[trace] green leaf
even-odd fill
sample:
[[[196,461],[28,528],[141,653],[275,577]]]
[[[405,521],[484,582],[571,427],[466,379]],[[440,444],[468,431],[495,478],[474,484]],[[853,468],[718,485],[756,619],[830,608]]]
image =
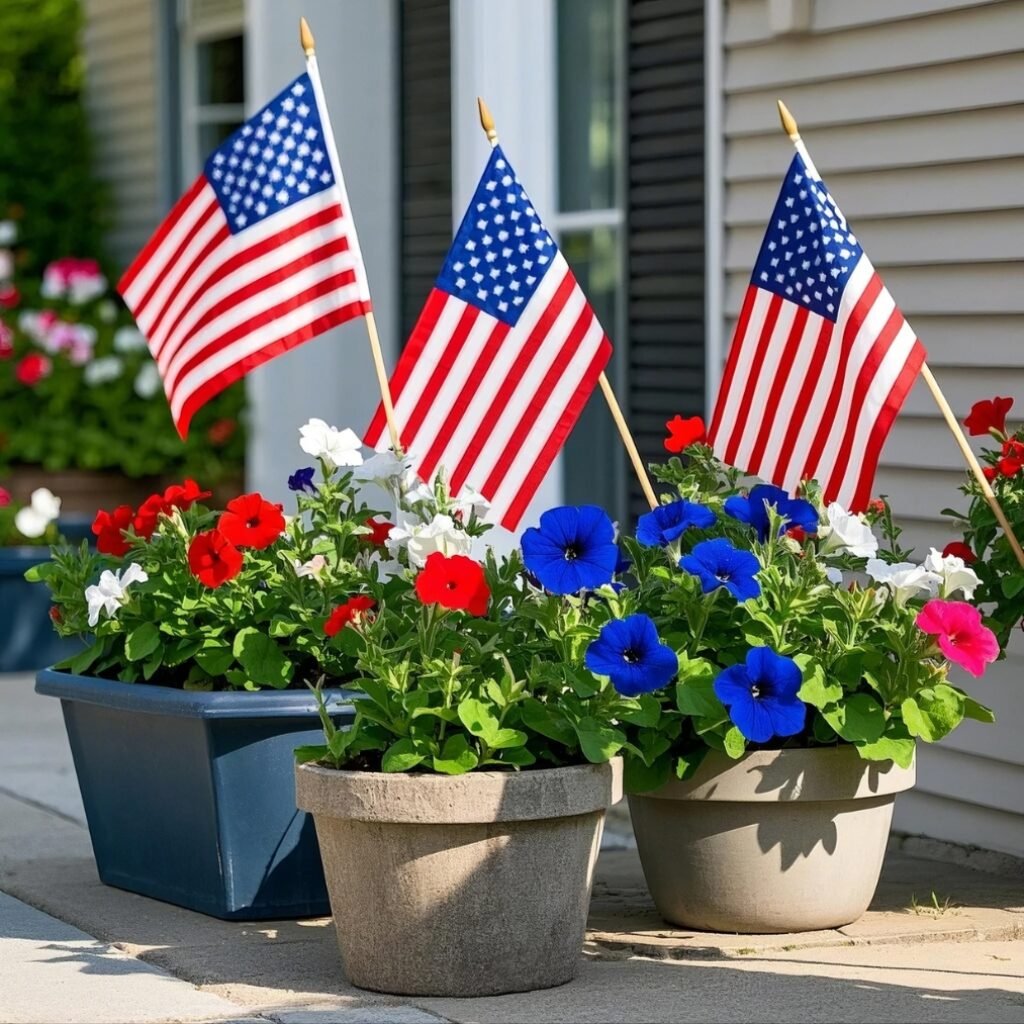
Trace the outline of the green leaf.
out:
[[[501,728],[484,740],[491,749],[510,749],[524,746],[529,740],[526,733],[519,730],[508,728]]]
[[[328,754],[328,746],[322,745],[303,745],[295,748],[294,755],[297,763],[302,764],[324,760]]]
[[[921,689],[915,697],[910,697],[904,700],[901,707],[903,721],[910,735],[920,738],[927,742],[934,742],[944,737],[963,720],[965,714],[964,699],[954,688],[946,684],[939,684],[934,687]]]
[[[690,659],[683,653],[679,657],[680,669],[676,688],[676,700],[679,711],[686,715],[717,719],[723,716],[724,708],[714,692],[714,668],[710,662],[704,659]]]
[[[520,767],[526,767],[535,763],[538,758],[524,746],[520,746],[504,750],[502,753],[500,763],[511,764]]]
[[[93,665],[102,655],[105,649],[105,642],[104,638],[99,638],[83,651],[64,662],[59,667],[66,665],[71,674],[81,675]]]
[[[821,711],[822,716],[840,737],[850,742],[860,742],[869,743],[879,739],[885,728],[886,720],[882,705],[870,695],[861,693],[847,696],[834,706]]]
[[[233,652],[250,680],[256,683],[283,689],[291,682],[292,664],[283,654],[277,643],[263,632],[252,627],[246,627],[237,633],[234,641]]]
[[[964,698],[964,717],[981,722],[988,723],[993,723],[997,720],[994,711],[986,706],[965,695]]]
[[[403,738],[392,744],[385,752],[382,758],[382,772],[404,772],[420,764],[424,759],[424,754],[417,751],[413,741],[407,738]]]
[[[495,736],[499,730],[499,720],[491,711],[488,705],[475,698],[467,698],[459,703],[457,710],[459,718],[470,733],[483,739],[492,747],[491,738]]]
[[[160,635],[158,627],[153,622],[145,622],[127,635],[125,645],[125,656],[132,661],[140,661],[149,657],[160,645]]]
[[[230,647],[226,645],[205,648],[196,653],[195,658],[198,665],[211,676],[216,677],[222,676],[234,662],[234,653]]]
[[[843,688],[837,681],[827,681],[823,665],[807,656],[798,656],[795,660],[803,673],[803,682],[797,694],[799,699],[816,708],[821,709],[840,700],[844,692]]]
[[[1010,599],[1016,597],[1024,588],[1024,574],[1017,572],[1003,576],[1000,586],[1004,595]]]
[[[532,731],[567,747],[576,747],[576,734],[571,724],[567,721],[562,713],[533,698],[529,698],[521,704],[520,708],[523,724]]]
[[[464,734],[457,733],[446,740],[439,756],[434,756],[433,761],[434,770],[441,773],[451,775],[458,775],[473,770],[478,764],[477,754],[470,748]]]
[[[707,754],[708,747],[701,747],[677,755],[675,769],[676,777],[680,780],[685,780],[693,776]]]
[[[576,723],[575,730],[584,756],[592,763],[603,763],[617,754],[625,741],[625,737],[621,731],[588,715]]]
[[[670,756],[662,756],[655,759],[652,765],[646,765],[642,759],[635,757],[626,757],[623,780],[624,787],[628,792],[635,793],[645,792],[658,788],[668,780],[671,774],[672,763]]]
[[[330,753],[337,763],[344,760],[344,755],[358,734],[358,730],[354,727],[343,729],[335,729],[331,734],[327,745]]]
[[[622,720],[643,728],[652,728],[658,725],[661,714],[661,705],[659,700],[651,694],[644,694],[637,698],[637,707],[627,707],[618,712],[617,717]]]
[[[876,761],[892,761],[902,768],[908,768],[913,761],[916,743],[908,734],[905,726],[897,720],[892,722],[884,735],[872,743],[860,743],[856,744],[859,755],[865,760]]]
[[[746,750],[746,739],[737,727],[733,726],[728,729],[723,738],[725,753],[732,759],[737,760],[742,757]]]

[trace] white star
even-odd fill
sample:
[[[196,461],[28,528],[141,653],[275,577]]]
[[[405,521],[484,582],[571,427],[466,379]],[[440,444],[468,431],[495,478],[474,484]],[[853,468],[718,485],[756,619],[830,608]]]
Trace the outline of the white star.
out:
[[[282,189],[276,193],[275,198],[278,203],[283,204],[287,203],[289,199],[289,194],[286,190]]]

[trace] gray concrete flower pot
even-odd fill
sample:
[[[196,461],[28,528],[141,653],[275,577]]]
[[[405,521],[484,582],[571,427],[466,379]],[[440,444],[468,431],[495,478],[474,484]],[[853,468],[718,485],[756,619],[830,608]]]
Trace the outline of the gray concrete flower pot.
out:
[[[306,764],[296,768],[297,806],[313,814],[344,967],[350,983],[359,987],[401,995],[478,996],[545,988],[567,983],[575,976],[582,948],[592,880],[606,809],[621,797],[621,761],[608,764],[510,772],[471,772],[458,777],[338,771]]]
[[[650,793],[628,797],[640,857],[649,889],[660,914],[675,925],[709,931],[743,933],[782,933],[834,928],[851,923],[866,911],[876,889],[887,842],[896,794],[914,785],[917,764],[903,770],[891,762],[864,762],[851,745],[837,747],[753,752],[734,762],[722,754],[710,753],[690,780],[673,781]]]

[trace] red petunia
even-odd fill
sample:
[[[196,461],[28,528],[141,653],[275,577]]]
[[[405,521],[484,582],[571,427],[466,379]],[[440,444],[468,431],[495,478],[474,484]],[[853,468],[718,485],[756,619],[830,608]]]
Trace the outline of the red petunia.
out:
[[[0,285],[0,308],[9,309],[13,309],[18,306],[21,297],[18,288],[12,284]]]
[[[798,526],[790,527],[786,532],[786,536],[798,543],[803,544],[806,540],[808,535],[802,527]]]
[[[241,570],[243,562],[242,554],[219,530],[215,529],[198,534],[191,542],[188,552],[188,560],[190,571],[206,586],[215,588],[237,576]]]
[[[480,616],[486,614],[490,597],[490,591],[481,565],[470,558],[462,555],[447,556],[439,552],[434,552],[427,558],[425,567],[415,579],[415,589],[420,601],[425,604],[438,604],[450,609],[467,611],[473,615]]]
[[[998,469],[994,466],[984,466],[982,470],[984,477],[991,483],[998,475]]]
[[[285,522],[281,505],[268,502],[257,492],[240,496],[227,503],[225,512],[221,517],[217,527],[227,539],[237,546],[263,549],[274,543],[285,530]]]
[[[161,514],[169,514],[173,510],[167,503],[162,495],[152,494],[142,503],[135,514],[133,523],[136,534],[146,539],[150,539],[155,531]]]
[[[972,436],[982,435],[993,432],[999,435],[1005,435],[1005,425],[1006,415],[1015,402],[1012,397],[996,397],[992,399],[980,401],[974,404],[969,414],[963,421]]]
[[[335,637],[347,624],[356,623],[377,604],[373,599],[365,595],[356,595],[333,610],[324,625],[324,633],[329,637]]]
[[[123,532],[133,525],[134,512],[129,505],[120,505],[111,512],[103,510],[97,512],[91,527],[92,533],[97,537],[96,546],[99,552],[121,558],[129,551],[130,545],[123,536]]]
[[[197,482],[187,477],[183,484],[168,485],[163,494],[164,503],[171,508],[186,510],[194,503],[210,497],[212,492],[201,490]]]
[[[366,520],[364,525],[372,531],[370,534],[365,534],[361,535],[361,539],[375,546],[383,546],[394,528],[394,524],[387,522],[380,523],[371,518]]]
[[[1008,477],[1016,475],[1024,466],[1024,442],[1008,440],[1003,443],[1000,459],[997,464],[1000,473]]]
[[[50,375],[52,368],[51,360],[42,354],[30,353],[22,358],[15,369],[15,376],[20,383],[28,387],[35,386],[44,378]]]
[[[950,556],[958,557],[963,560],[965,564],[970,564],[976,561],[976,556],[972,550],[966,543],[959,541],[955,541],[947,544],[941,553],[943,558]]]
[[[677,415],[665,424],[670,436],[664,440],[664,447],[671,453],[678,454],[692,444],[704,441],[706,434],[705,423],[699,415],[684,419],[681,415]]]

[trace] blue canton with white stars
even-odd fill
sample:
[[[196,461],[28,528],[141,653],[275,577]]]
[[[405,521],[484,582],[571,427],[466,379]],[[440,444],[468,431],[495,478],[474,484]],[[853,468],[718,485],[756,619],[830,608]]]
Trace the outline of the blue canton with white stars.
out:
[[[228,138],[206,161],[203,173],[215,191],[233,234],[249,228],[295,203],[332,186],[334,179],[312,84],[308,74],[303,74]]]
[[[751,280],[757,287],[771,291],[833,322],[837,319],[841,297],[853,268],[864,254],[845,218],[828,192],[823,181],[809,175],[803,159],[798,153],[790,166],[757,260]]]
[[[554,259],[557,249],[500,148],[495,147],[437,280],[438,288],[477,307],[512,327],[516,324]]]

